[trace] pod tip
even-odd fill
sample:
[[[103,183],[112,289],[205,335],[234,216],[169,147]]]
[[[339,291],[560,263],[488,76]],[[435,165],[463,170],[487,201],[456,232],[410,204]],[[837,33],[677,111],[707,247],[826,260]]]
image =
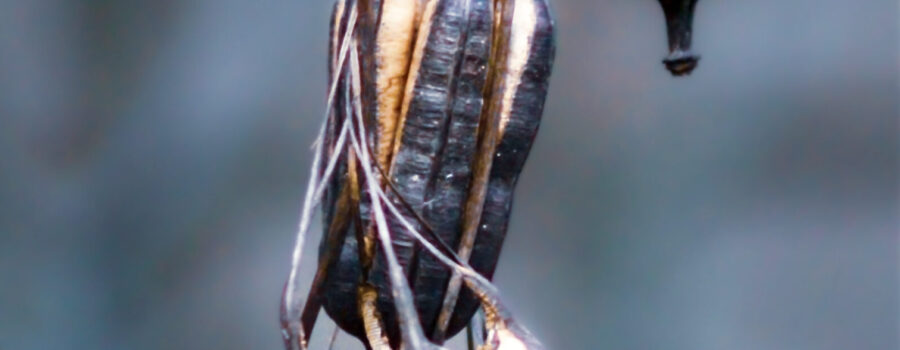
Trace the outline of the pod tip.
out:
[[[697,67],[700,56],[694,54],[689,51],[676,50],[667,56],[663,61],[666,67],[671,73],[674,76],[683,76],[688,75]]]

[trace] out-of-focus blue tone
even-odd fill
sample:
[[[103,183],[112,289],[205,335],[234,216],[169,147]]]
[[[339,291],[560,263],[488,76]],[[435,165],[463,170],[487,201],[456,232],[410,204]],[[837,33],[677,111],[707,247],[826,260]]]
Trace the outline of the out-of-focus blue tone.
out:
[[[898,349],[898,282],[898,4],[895,0],[699,1],[693,46],[703,59],[689,78],[673,79],[661,65],[667,46],[662,12],[655,0],[556,0],[558,52],[542,129],[518,188],[512,222],[496,280],[519,317],[552,349],[817,349]],[[121,1],[7,0],[0,3],[0,349],[280,349],[276,307],[289,262],[314,132],[324,112],[328,0],[193,0]],[[319,231],[316,227],[304,258],[311,273]],[[333,325],[321,321],[314,336],[316,346],[326,341]],[[356,341],[343,337],[340,348],[359,348]]]

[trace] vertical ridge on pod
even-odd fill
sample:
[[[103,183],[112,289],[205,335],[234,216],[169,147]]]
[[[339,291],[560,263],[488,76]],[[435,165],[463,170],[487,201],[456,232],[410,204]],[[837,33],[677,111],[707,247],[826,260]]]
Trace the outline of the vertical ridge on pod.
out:
[[[457,78],[452,88],[453,99],[450,106],[450,116],[446,126],[447,130],[435,170],[427,185],[422,216],[440,238],[452,247],[458,245],[463,207],[472,175],[471,164],[476,150],[478,130],[484,99],[483,94],[487,78],[493,26],[492,2],[488,0],[468,0],[467,5],[467,20],[465,38],[456,69]],[[443,290],[449,278],[449,271],[431,255],[419,253],[413,264],[415,272],[413,285],[416,290]],[[415,293],[421,314],[434,316],[422,318],[423,326],[426,330],[434,329],[444,293]],[[431,333],[432,340],[441,343],[442,339]]]
[[[492,278],[507,230],[515,185],[538,131],[555,51],[554,25],[548,5],[545,0],[508,0],[503,7],[503,27],[511,29],[499,50],[503,58],[498,60],[502,66],[498,70],[486,116],[493,130],[487,130],[479,154],[490,159],[481,164],[483,193],[476,188],[470,193],[470,205],[480,206],[479,214],[469,218],[477,221],[477,225],[469,226],[464,230],[459,255],[477,271],[488,278]],[[456,292],[461,293],[449,324],[462,328],[478,307],[478,301],[468,288],[459,292],[458,282],[450,281],[444,306],[453,308],[451,299]]]

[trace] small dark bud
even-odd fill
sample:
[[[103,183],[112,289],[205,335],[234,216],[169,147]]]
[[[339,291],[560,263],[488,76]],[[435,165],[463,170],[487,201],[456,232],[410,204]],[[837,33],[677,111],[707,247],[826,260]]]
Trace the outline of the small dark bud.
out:
[[[666,22],[668,38],[669,54],[663,61],[667,69],[675,76],[681,76],[690,74],[697,65],[700,57],[691,52],[692,30],[692,24],[695,6],[698,0],[659,0],[664,12]]]

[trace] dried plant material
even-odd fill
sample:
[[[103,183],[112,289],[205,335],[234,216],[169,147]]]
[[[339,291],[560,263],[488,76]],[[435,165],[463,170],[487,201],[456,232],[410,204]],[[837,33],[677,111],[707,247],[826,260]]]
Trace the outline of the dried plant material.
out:
[[[549,11],[545,3],[537,1],[509,1],[502,10],[502,28],[508,28],[509,33],[501,33],[502,37],[496,40],[508,48],[494,55],[506,57],[493,59],[497,65],[486,117],[486,128],[480,147],[475,167],[475,178],[470,189],[459,252],[462,259],[470,262],[476,270],[490,277],[493,273],[499,253],[496,248],[503,244],[510,213],[514,188],[538,129],[542,112],[554,50],[552,22],[548,21]],[[455,307],[455,299],[459,289],[459,276],[455,276],[449,283],[440,319]],[[462,306],[471,309],[473,302],[464,300]]]
[[[314,195],[320,177],[319,173],[323,149],[324,139],[329,122],[327,115],[317,136],[314,149],[314,157],[308,182],[295,245],[292,256],[290,273],[285,285],[281,302],[280,320],[282,325],[282,335],[287,349],[306,349],[307,338],[300,323],[303,302],[300,296],[300,287],[297,278],[306,234],[312,214],[319,201]],[[347,28],[343,36],[346,42],[354,30],[357,14],[355,6],[350,12]],[[338,79],[332,79],[329,90],[327,106],[329,110],[334,103],[338,87]],[[343,62],[347,54],[348,46],[341,46],[338,62]]]
[[[377,127],[376,133],[379,137],[375,151],[379,166],[384,169],[388,168],[393,148],[394,136],[400,117],[400,108],[404,95],[404,90],[411,58],[410,54],[417,25],[417,18],[418,0],[384,0],[381,10],[380,19],[376,36],[375,52],[376,74],[375,72],[377,107],[376,113]]]
[[[383,327],[381,323],[381,318],[375,304],[377,293],[373,287],[366,285],[361,285],[359,292],[359,303],[361,317],[362,317],[369,346],[375,350],[390,350],[390,348],[388,340],[383,332]]]
[[[282,321],[287,349],[303,349],[322,306],[341,328],[373,348],[437,349],[444,339],[464,329],[477,309],[483,308],[489,319],[487,337],[503,348],[519,343],[531,350],[541,346],[511,315],[489,279],[496,265],[508,221],[513,189],[535,136],[542,112],[553,55],[553,26],[545,0],[342,0],[334,7],[329,54],[329,113],[317,139],[313,169],[304,204],[292,268],[283,299]],[[299,255],[313,208],[322,203],[325,227],[317,272],[304,305],[295,286]]]

